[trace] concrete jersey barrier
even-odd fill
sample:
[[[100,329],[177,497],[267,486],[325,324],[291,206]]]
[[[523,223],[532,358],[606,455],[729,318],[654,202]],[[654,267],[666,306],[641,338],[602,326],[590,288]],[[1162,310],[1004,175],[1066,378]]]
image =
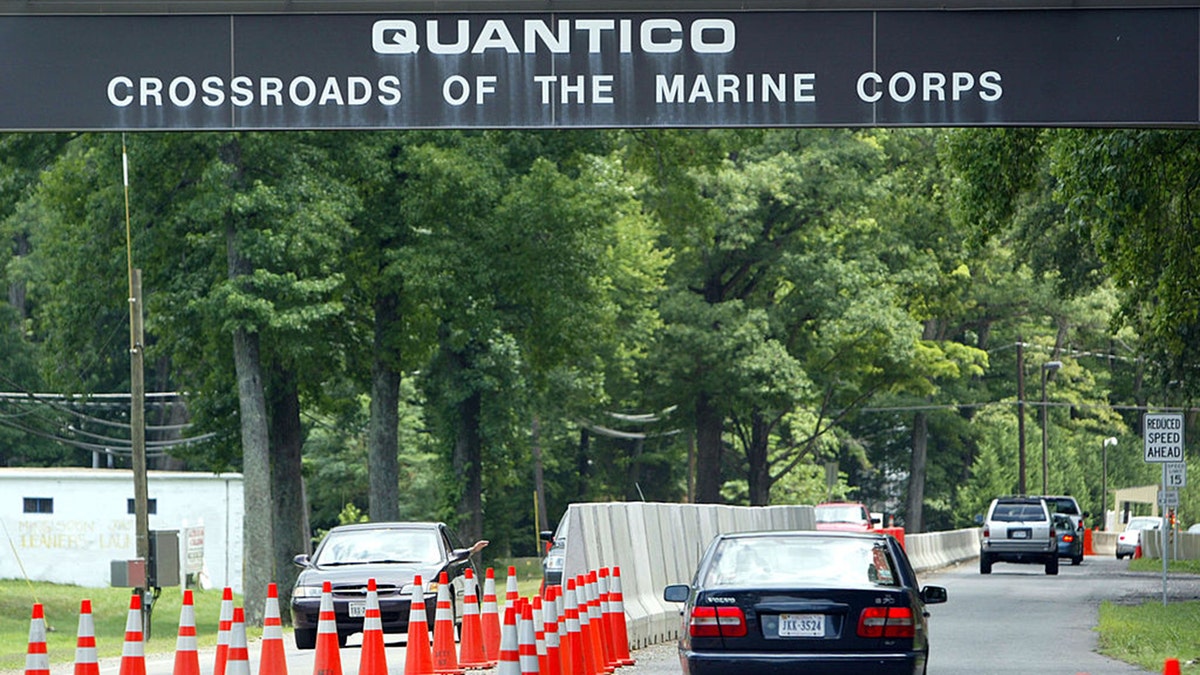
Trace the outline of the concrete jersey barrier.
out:
[[[739,507],[719,505],[628,502],[571,504],[567,510],[568,534],[565,550],[564,581],[600,568],[619,568],[630,647],[636,649],[678,638],[680,605],[662,601],[662,590],[667,584],[691,582],[700,558],[714,537],[721,533],[770,530],[815,530],[815,512],[812,506]],[[904,542],[913,566],[919,573],[979,556],[979,528],[905,536]]]

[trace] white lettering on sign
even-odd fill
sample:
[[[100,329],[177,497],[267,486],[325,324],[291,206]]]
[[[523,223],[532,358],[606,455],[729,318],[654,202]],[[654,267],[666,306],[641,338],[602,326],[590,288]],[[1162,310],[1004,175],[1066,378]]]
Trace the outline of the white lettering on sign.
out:
[[[184,109],[198,102],[208,107],[219,107],[229,102],[238,107],[248,107],[256,104],[264,107],[290,105],[305,107],[312,105],[325,106],[363,106],[373,101],[386,106],[398,105],[402,97],[399,78],[393,75],[385,75],[374,81],[362,76],[316,78],[301,74],[288,80],[276,77],[260,77],[256,79],[244,76],[235,77],[228,81],[218,76],[204,77],[198,85],[193,79],[185,76],[175,77],[165,84],[162,78],[119,75],[109,80],[107,87],[108,102],[115,107],[127,107],[136,103],[140,107],[162,108],[167,104]]]
[[[416,54],[423,48],[438,55],[479,54],[496,51],[512,54],[532,54],[542,50],[556,54],[572,53],[575,41],[585,46],[589,54],[602,53],[604,36],[615,36],[618,53],[633,53],[635,45],[643,53],[678,53],[687,50],[699,54],[732,53],[736,43],[736,29],[733,20],[718,18],[697,19],[686,26],[676,18],[656,18],[643,20],[636,28],[632,19],[560,19],[556,21],[541,19],[524,19],[515,36],[508,21],[497,19],[479,21],[463,18],[458,20],[429,19],[423,22],[403,19],[375,21],[372,31],[372,48],[379,54]]]
[[[868,103],[875,103],[886,97],[893,102],[906,103],[916,99],[926,103],[934,102],[959,101],[978,89],[976,95],[985,102],[996,102],[1002,97],[1001,75],[996,71],[985,71],[977,78],[970,72],[952,72],[949,77],[942,72],[927,72],[914,74],[900,70],[886,78],[878,72],[865,72],[858,78],[856,90],[859,99]]]
[[[1182,413],[1147,413],[1144,417],[1143,435],[1144,445],[1144,461],[1156,463],[1173,462],[1181,462],[1184,458],[1184,427]]]

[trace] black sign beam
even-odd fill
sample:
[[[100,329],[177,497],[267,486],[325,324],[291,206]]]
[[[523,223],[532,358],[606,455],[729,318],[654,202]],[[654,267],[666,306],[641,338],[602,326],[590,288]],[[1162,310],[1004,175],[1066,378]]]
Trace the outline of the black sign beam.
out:
[[[822,126],[1200,126],[1200,8],[1094,8],[1087,9],[778,11],[635,11],[542,13],[496,12],[382,14],[8,15],[0,18],[0,130],[336,129]]]

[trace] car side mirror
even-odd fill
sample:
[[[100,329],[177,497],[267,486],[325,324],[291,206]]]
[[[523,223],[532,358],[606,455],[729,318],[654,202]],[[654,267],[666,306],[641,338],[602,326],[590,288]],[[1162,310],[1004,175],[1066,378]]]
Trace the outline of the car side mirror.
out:
[[[984,516],[981,514],[976,514],[974,518],[974,521],[976,525],[982,525],[984,521]]]
[[[298,554],[293,559],[293,563],[299,567],[304,568],[308,568],[312,567],[312,563],[307,554]]]
[[[553,541],[553,532],[549,530],[544,531],[539,532],[540,540],[549,542]]]
[[[925,604],[936,604],[945,603],[948,598],[947,592],[945,588],[940,586],[925,586],[921,592],[921,597]]]
[[[452,551],[451,560],[452,562],[456,562],[465,560],[469,558],[471,554],[471,549],[455,549]]]
[[[691,590],[689,586],[685,584],[673,584],[664,588],[663,595],[664,600],[670,602],[687,602],[690,595]]]

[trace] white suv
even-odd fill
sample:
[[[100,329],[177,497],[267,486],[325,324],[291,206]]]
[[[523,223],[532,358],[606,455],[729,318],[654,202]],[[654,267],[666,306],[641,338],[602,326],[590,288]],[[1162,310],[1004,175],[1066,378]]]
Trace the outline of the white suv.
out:
[[[1046,575],[1058,575],[1057,537],[1052,518],[1052,510],[1042,497],[1003,497],[992,500],[983,525],[980,554],[980,574],[991,574],[993,562],[1027,563],[1044,564]]]

